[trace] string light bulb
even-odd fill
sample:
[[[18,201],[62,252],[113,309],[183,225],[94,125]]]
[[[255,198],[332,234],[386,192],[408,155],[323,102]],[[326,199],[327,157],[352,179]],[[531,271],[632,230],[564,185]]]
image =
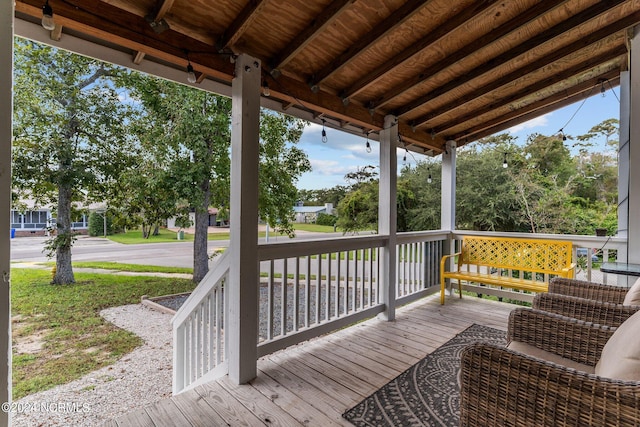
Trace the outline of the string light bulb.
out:
[[[367,132],[366,135],[366,151],[367,153],[371,153],[372,149],[368,138],[369,134],[369,132]]]
[[[187,67],[187,81],[190,83],[196,83],[197,79],[196,75],[195,74],[194,69],[189,60]]]
[[[405,152],[403,158],[403,165],[406,165],[407,160],[407,156],[408,150],[409,149],[405,148]]]
[[[262,88],[262,92],[265,97],[269,97],[270,95],[270,89],[267,81],[265,80],[263,80]]]
[[[430,167],[428,169],[428,174],[427,183],[430,184],[432,183],[432,177]]]
[[[606,95],[606,90],[604,85],[605,81],[605,79],[601,79],[601,86],[600,90],[602,97],[605,97]]]
[[[566,141],[567,139],[566,135],[564,133],[563,128],[561,128],[558,133],[558,137],[562,139],[562,141]]]
[[[322,126],[323,126],[322,131],[321,133],[322,137],[321,139],[323,143],[326,143],[328,140],[326,131],[325,126],[326,119],[322,119]]]
[[[502,167],[506,169],[507,168],[508,168],[507,154],[505,151],[504,155],[504,159],[503,162]]]
[[[50,31],[55,29],[55,23],[53,19],[53,12],[52,8],[49,4],[48,0],[45,1],[47,2],[43,5],[42,10],[43,14],[41,24],[43,28]]]

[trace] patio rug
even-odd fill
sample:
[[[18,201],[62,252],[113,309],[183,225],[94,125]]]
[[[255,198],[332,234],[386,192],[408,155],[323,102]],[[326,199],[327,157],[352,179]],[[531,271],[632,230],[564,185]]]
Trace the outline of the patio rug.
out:
[[[458,375],[460,364],[460,355],[463,348],[472,343],[479,341],[505,345],[506,341],[505,332],[493,328],[474,324],[453,338],[355,406],[344,413],[343,417],[356,426],[459,426],[459,394]]]

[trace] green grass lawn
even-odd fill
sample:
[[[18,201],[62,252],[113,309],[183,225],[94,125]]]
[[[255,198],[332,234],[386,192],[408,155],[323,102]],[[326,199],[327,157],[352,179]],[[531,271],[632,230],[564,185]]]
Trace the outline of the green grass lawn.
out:
[[[123,263],[103,261],[80,261],[78,262],[72,262],[73,268],[83,268],[100,269],[120,271],[135,272],[171,273],[193,274],[193,268],[181,267],[172,267],[160,266],[144,265]],[[51,262],[40,263],[51,267],[55,266],[55,262],[51,261]]]
[[[177,233],[166,229],[160,229],[158,236],[151,236],[147,239],[143,238],[141,230],[130,230],[125,233],[121,233],[107,236],[107,238],[113,241],[124,244],[164,243],[171,242],[177,242]],[[322,232],[329,233],[334,231],[333,226],[325,226],[313,224],[299,224],[295,223],[293,228],[296,230],[314,232]],[[220,233],[208,233],[208,240],[212,241],[219,240],[229,240],[230,236],[230,232],[224,232]],[[183,241],[193,241],[193,234],[185,233]],[[269,236],[283,236],[283,234],[270,231]],[[258,233],[261,238],[266,237],[266,232],[262,231]]]
[[[90,372],[111,364],[141,344],[141,339],[131,333],[115,327],[100,316],[99,311],[105,308],[140,302],[141,295],[156,296],[191,291],[195,285],[188,279],[136,276],[124,276],[105,274],[75,273],[76,284],[59,286],[50,285],[51,271],[28,269],[12,269],[12,304],[14,353],[13,360],[13,395],[14,399],[72,381]],[[25,352],[18,352],[23,341],[41,342],[41,348]]]

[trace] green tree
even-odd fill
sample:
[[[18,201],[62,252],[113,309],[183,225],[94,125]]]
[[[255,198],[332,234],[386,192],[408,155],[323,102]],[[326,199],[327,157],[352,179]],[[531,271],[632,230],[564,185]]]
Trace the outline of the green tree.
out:
[[[135,74],[130,79],[133,96],[141,100],[138,134],[148,156],[148,171],[155,171],[146,187],[141,183],[135,185],[147,192],[142,199],[153,202],[145,213],[155,210],[159,218],[181,213],[177,206],[195,210],[194,263],[193,281],[198,282],[208,273],[207,243],[209,219],[208,210],[209,206],[218,206],[223,216],[229,204],[231,105],[230,99],[170,82]],[[263,110],[261,114],[260,134],[259,215],[273,227],[292,235],[293,206],[297,196],[296,181],[300,174],[311,168],[305,153],[295,147],[302,133],[304,122],[287,116]]]
[[[76,202],[85,203],[93,198],[100,198],[104,191],[132,161],[127,143],[132,142],[126,137],[127,109],[120,101],[114,82],[123,74],[122,70],[98,61],[28,41],[15,39],[15,87],[13,165],[14,188],[23,197],[33,198],[39,205],[54,205],[57,218],[55,235],[45,245],[51,256],[56,256],[56,272],[51,283],[66,284],[75,282],[71,261],[71,248],[75,238],[71,226],[72,204]]]

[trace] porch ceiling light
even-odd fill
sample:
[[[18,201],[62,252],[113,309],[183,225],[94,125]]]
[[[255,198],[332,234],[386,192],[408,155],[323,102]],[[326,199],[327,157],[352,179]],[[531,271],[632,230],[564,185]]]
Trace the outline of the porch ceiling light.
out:
[[[196,75],[195,74],[194,69],[190,62],[188,62],[187,69],[187,81],[190,83],[196,83],[197,79]]]
[[[48,0],[45,3],[42,8],[43,14],[41,24],[43,28],[50,31],[55,29],[55,23],[53,17],[53,12],[52,8],[49,4]]]

